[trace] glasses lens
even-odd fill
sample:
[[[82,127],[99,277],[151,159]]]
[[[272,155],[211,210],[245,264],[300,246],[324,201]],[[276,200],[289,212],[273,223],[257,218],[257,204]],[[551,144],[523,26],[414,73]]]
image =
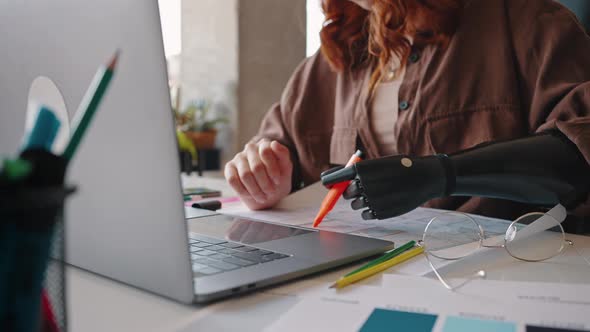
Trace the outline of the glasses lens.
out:
[[[433,218],[426,227],[423,237],[423,244],[426,250],[427,258],[435,276],[439,279],[446,288],[451,289],[459,288],[467,282],[465,279],[469,280],[478,277],[484,277],[478,265],[477,267],[469,266],[467,270],[463,269],[456,270],[447,268],[449,264],[470,255],[482,247],[483,235],[483,231],[476,221],[471,217],[465,214],[450,212]]]
[[[481,247],[483,236],[483,231],[473,218],[467,215],[460,213],[454,213],[450,212],[433,218],[426,227],[423,236],[423,244],[427,253],[440,259],[453,260],[465,257]]]
[[[548,259],[557,255],[563,250],[565,242],[565,235],[561,224],[554,218],[548,214],[538,213],[530,213],[519,218],[512,223],[507,230],[505,236],[505,245],[506,249],[513,257],[527,261],[540,261]]]

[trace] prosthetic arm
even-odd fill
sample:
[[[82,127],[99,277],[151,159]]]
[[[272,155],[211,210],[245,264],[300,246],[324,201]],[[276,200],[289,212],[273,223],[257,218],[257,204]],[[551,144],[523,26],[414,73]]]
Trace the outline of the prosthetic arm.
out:
[[[568,208],[572,208],[586,198],[590,190],[590,167],[575,145],[558,131],[551,131],[516,140],[481,144],[473,148],[449,155],[440,154],[426,157],[392,156],[371,160],[362,161],[348,168],[332,169],[322,173],[322,183],[327,186],[347,180],[352,180],[343,197],[353,200],[351,205],[354,210],[365,209],[362,213],[363,219],[384,219],[400,215],[410,211],[431,199],[450,196],[474,196],[504,199],[542,206],[551,206],[560,203]]]

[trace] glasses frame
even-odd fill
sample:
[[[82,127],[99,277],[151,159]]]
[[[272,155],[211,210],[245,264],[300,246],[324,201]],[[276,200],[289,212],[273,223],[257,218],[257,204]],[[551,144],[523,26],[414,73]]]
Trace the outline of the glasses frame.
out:
[[[474,218],[467,214],[459,212],[450,211],[443,215],[452,215],[465,217],[477,227],[479,239],[477,250],[483,248],[504,248],[509,255],[515,259],[527,262],[538,262],[547,260],[557,256],[563,252],[567,245],[573,246],[573,241],[567,239],[562,224],[563,220],[559,220],[550,214],[541,212],[533,212],[525,214],[510,223],[504,234],[503,243],[499,245],[487,245],[483,243],[486,239],[484,229]],[[543,216],[547,215],[557,221],[557,225],[561,231],[562,239],[561,245],[558,251],[551,256],[541,259],[528,259],[519,257],[515,255],[508,248],[507,244],[509,240],[508,232],[516,228],[516,226],[520,221],[534,215],[539,215]],[[426,236],[429,228],[440,216],[432,218],[425,227],[422,238],[419,242],[419,246],[424,246],[424,253],[429,265],[436,276],[444,287],[452,291],[460,288],[469,282],[474,279],[481,279],[486,278],[486,273],[484,269],[478,271],[456,286],[452,286],[439,272],[430,259],[430,255],[443,260],[454,261],[464,258],[471,254],[467,254],[459,257],[447,258],[449,257],[442,257],[432,253],[425,245]]]

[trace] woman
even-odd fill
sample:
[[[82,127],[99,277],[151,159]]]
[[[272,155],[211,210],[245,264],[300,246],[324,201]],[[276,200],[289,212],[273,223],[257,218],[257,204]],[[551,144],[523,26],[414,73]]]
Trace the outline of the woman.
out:
[[[516,139],[555,127],[575,144],[588,163],[590,156],[590,40],[570,11],[553,1],[499,0],[323,0],[326,22],[321,32],[322,42],[321,52],[305,60],[293,74],[279,102],[269,112],[263,120],[259,133],[225,168],[226,179],[251,209],[269,208],[292,191],[317,181],[321,172],[336,164],[344,164],[357,148],[363,148],[368,160],[397,154],[420,156],[460,151],[484,142]],[[502,200],[454,197],[428,201],[427,206],[513,219],[528,209],[522,205]],[[590,216],[588,204],[580,204],[576,212]]]

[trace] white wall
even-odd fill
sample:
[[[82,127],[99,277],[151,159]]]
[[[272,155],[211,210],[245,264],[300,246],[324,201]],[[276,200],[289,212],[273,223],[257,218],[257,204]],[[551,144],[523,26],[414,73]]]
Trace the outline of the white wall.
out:
[[[238,21],[237,4],[239,0],[182,0],[182,45],[183,51],[181,56],[182,68],[181,76],[182,88],[182,99],[183,105],[200,98],[212,99],[223,93],[238,81]]]
[[[240,38],[238,104],[239,127],[237,141],[239,149],[257,133],[262,119],[272,104],[280,100],[281,93],[297,65],[305,58],[306,50],[306,0],[241,0],[239,4],[240,22],[239,26]]]

